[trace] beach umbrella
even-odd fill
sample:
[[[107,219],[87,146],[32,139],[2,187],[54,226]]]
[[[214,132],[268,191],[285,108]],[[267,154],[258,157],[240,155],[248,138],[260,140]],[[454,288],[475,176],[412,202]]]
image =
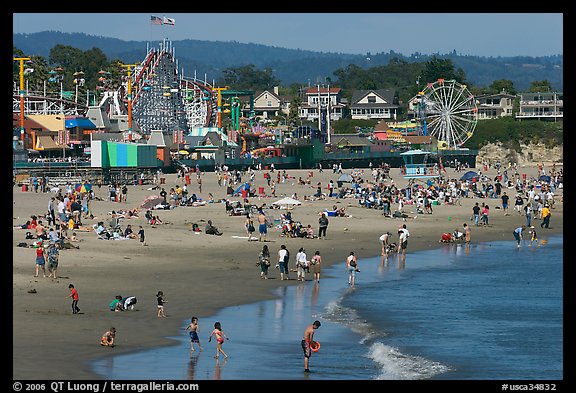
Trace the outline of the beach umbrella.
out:
[[[459,179],[462,180],[471,180],[478,177],[478,176],[477,172],[471,171],[469,171],[462,175],[463,176]]]
[[[541,175],[538,179],[538,181],[543,181],[549,183],[551,182],[551,177],[547,175]]]
[[[301,202],[292,198],[288,197],[286,197],[272,203],[272,205],[278,206],[281,207],[292,207],[296,205],[301,205]]]
[[[142,202],[141,207],[146,209],[150,209],[154,207],[159,204],[164,202],[164,198],[156,195],[153,195],[148,197]]]
[[[75,184],[75,190],[78,192],[82,193],[86,192],[90,192],[92,188],[92,185],[89,183],[79,183]]]
[[[340,182],[345,182],[352,183],[353,181],[353,179],[351,175],[347,173],[343,173],[338,179],[337,181]]]

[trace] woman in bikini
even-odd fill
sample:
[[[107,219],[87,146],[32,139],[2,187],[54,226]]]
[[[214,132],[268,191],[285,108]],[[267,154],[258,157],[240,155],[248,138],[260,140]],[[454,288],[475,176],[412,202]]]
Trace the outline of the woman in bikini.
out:
[[[214,327],[214,329],[211,334],[209,338],[209,342],[211,342],[212,336],[215,336],[217,341],[216,354],[215,358],[219,358],[219,353],[222,353],[226,359],[228,357],[226,353],[222,350],[222,345],[224,341],[224,339],[228,340],[228,337],[226,337],[225,333],[222,331],[220,322],[215,322]]]

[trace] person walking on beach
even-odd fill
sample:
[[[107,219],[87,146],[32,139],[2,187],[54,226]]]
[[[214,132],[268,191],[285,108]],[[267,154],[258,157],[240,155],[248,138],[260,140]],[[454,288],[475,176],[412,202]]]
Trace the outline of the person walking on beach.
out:
[[[513,232],[513,234],[516,240],[518,249],[520,246],[521,241],[523,238],[523,232],[526,228],[525,224],[521,226],[516,228]]]
[[[551,212],[548,204],[544,204],[541,211],[542,223],[540,224],[541,228],[549,228],[549,224],[551,215]]]
[[[190,346],[191,353],[195,351],[194,344],[197,344],[200,351],[204,350],[203,349],[200,343],[199,337],[198,334],[200,331],[199,326],[198,319],[195,315],[191,318],[191,322],[190,324],[186,326],[185,330],[189,331],[190,341],[191,348]]]
[[[258,218],[259,226],[259,241],[263,241],[266,242],[267,232],[267,226],[268,220],[266,216],[262,210],[259,210]]]
[[[357,258],[352,250],[346,260],[346,267],[348,271],[348,284],[352,286],[356,285],[355,284],[355,273],[359,271],[357,262]]]
[[[141,226],[139,226],[138,236],[139,236],[140,241],[141,245],[145,246],[147,245],[145,241],[145,235],[144,228]]]
[[[307,256],[305,252],[304,248],[301,247],[298,252],[296,256],[297,276],[297,280],[300,281],[304,282],[305,280],[305,274],[309,267],[308,264]]]
[[[259,262],[258,262],[261,270],[261,274],[260,274],[262,279],[268,279],[267,275],[270,264],[270,252],[268,246],[269,245],[263,245],[263,247],[259,254]]]
[[[248,235],[248,241],[251,241],[252,239],[252,234],[254,233],[255,229],[252,218],[251,219],[250,213],[246,213],[245,228]]]
[[[46,254],[47,255],[48,269],[50,273],[49,278],[57,279],[57,270],[59,262],[59,251],[57,247],[55,242],[51,240]]]
[[[47,257],[47,253],[44,246],[42,241],[39,241],[36,250],[36,258],[35,273],[34,277],[38,277],[39,273],[39,269],[41,268],[43,272],[43,277],[46,277],[46,272],[45,265]]]
[[[328,217],[327,219],[326,213],[322,212],[318,222],[319,222],[319,227],[318,238],[321,239],[323,234],[325,239],[326,237],[326,233],[329,222]]]
[[[508,211],[509,197],[506,193],[504,191],[501,197],[502,203],[502,208],[505,216],[509,216]]]
[[[316,283],[319,283],[320,279],[321,267],[322,258],[320,254],[320,251],[316,250],[314,256],[311,258],[310,263],[312,265],[312,269],[314,277],[313,278]]]
[[[157,317],[166,317],[164,309],[164,304],[167,302],[164,298],[164,296],[163,291],[158,291],[156,295],[157,299]]]
[[[65,299],[72,298],[72,302],[71,305],[73,314],[78,314],[80,310],[78,306],[79,295],[73,284],[69,284],[68,289],[69,287],[70,293]]]
[[[225,358],[228,358],[227,354],[223,351],[222,346],[223,342],[224,344],[224,339],[228,340],[230,339],[226,336],[221,327],[221,323],[219,322],[215,322],[213,331],[212,332],[209,338],[209,342],[211,342],[212,336],[215,336],[217,342],[215,358],[219,358],[219,353],[223,354]]]
[[[284,244],[282,244],[278,253],[278,268],[279,266],[281,280],[289,280],[289,269],[288,265],[289,257],[289,252]]]
[[[303,335],[303,339],[301,341],[301,346],[303,350],[304,354],[304,373],[310,373],[309,364],[309,360],[312,355],[312,349],[311,344],[313,340],[314,336],[315,330],[319,328],[321,325],[320,321],[316,320],[310,325],[306,327]]]

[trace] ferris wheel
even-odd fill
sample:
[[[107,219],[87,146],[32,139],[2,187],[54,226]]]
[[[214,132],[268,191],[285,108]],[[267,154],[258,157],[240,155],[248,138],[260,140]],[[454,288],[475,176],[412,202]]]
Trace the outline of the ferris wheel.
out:
[[[453,80],[438,79],[435,83],[428,83],[425,89],[418,94],[418,117],[422,124],[424,135],[433,135],[438,141],[438,147],[443,149],[447,148],[458,149],[472,136],[477,123],[478,115],[478,110],[474,96],[470,93],[466,86]]]

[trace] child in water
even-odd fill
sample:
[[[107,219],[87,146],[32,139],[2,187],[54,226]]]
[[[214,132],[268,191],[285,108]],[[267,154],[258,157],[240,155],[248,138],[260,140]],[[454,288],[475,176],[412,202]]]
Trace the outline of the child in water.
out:
[[[199,336],[198,335],[199,331],[198,318],[194,316],[194,317],[191,318],[191,323],[184,329],[189,331],[191,348],[191,352],[195,351],[194,344],[195,342],[198,346],[200,351],[204,350],[200,344]]]
[[[213,335],[214,337],[215,335],[217,341],[216,354],[215,358],[219,358],[219,353],[222,353],[226,359],[228,357],[226,353],[222,350],[222,345],[224,341],[224,339],[228,340],[229,339],[222,330],[220,322],[215,322],[214,327],[214,329],[211,334],[209,340],[210,343]]]

